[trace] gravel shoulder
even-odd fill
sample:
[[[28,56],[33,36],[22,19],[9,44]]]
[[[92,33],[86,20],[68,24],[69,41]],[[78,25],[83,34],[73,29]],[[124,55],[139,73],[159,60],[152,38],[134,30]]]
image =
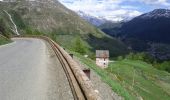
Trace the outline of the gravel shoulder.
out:
[[[47,47],[46,52],[46,53],[48,56],[49,61],[48,64],[48,70],[47,70],[49,74],[49,79],[48,77],[49,81],[47,82],[49,82],[48,93],[47,92],[49,100],[74,100],[73,97],[68,81],[63,69],[62,66],[56,56],[50,45],[46,42]]]
[[[120,96],[118,95],[114,92],[112,90],[109,85],[108,85],[104,82],[101,80],[100,76],[98,76],[93,70],[89,70],[91,71],[90,75],[90,79],[92,83],[94,86],[94,88],[98,90],[101,96],[102,100],[125,100]],[[77,57],[72,58],[78,63],[82,70],[85,69],[89,68],[87,67],[89,66],[87,66],[81,62],[79,61]]]

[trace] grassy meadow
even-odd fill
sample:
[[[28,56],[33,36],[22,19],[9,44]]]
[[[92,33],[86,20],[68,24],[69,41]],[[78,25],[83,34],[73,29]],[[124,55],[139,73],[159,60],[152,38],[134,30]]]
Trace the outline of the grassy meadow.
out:
[[[72,53],[83,63],[87,65],[90,69],[94,70],[101,78],[104,82],[108,84],[112,89],[112,90],[121,96],[125,98],[125,100],[150,100],[170,100],[170,73],[167,73],[169,72],[159,70],[152,66],[152,65],[142,61],[136,60],[124,60],[112,62],[110,63],[108,68],[103,70],[97,66],[96,67],[95,61],[88,58],[86,58],[80,54],[79,53],[71,52]]]

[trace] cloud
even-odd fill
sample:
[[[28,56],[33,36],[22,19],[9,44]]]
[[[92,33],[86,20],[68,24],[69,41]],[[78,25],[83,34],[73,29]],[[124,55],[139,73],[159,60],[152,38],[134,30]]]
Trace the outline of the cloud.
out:
[[[142,14],[143,13],[136,10],[130,10],[120,9],[118,10],[111,11],[108,13],[103,13],[103,15],[104,15],[106,19],[114,21],[117,21],[128,20],[134,17],[138,16]]]
[[[159,5],[170,6],[170,2],[169,4],[168,0],[140,0],[140,1],[145,3],[148,4],[155,5]]]
[[[114,21],[118,20],[119,21],[125,19],[129,19],[139,15],[143,13],[144,13],[142,9],[147,8],[149,6],[156,6],[154,5],[160,6],[158,5],[164,6],[168,6],[169,4],[170,3],[166,0],[58,0],[62,3],[69,8],[75,11],[79,11],[79,10],[94,16],[98,16],[106,18],[110,20],[114,20]],[[144,6],[139,6],[142,4],[144,4]]]

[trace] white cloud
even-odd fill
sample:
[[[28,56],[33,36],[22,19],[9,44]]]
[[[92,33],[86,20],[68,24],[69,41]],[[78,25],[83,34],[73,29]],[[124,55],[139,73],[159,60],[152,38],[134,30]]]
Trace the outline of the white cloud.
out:
[[[148,4],[155,5],[159,5],[170,6],[170,3],[168,3],[168,0],[140,0],[140,1],[145,3]]]
[[[130,2],[134,2],[143,3],[147,5],[161,5],[166,6],[170,5],[167,0],[58,0],[60,1],[69,8],[75,11],[77,11],[79,10],[94,16],[98,16],[106,18],[110,20],[115,20],[113,21],[120,20],[118,21],[125,19],[125,18],[127,19],[132,18],[139,15],[143,13],[144,12],[139,11],[140,7],[140,5],[128,4]],[[127,3],[127,5],[123,5],[120,3]]]
[[[73,0],[75,1],[71,0],[61,0],[61,2],[62,2],[69,8],[75,11],[79,11],[77,10],[84,11],[86,13],[90,14],[90,15],[103,17],[110,20],[117,21],[123,20],[124,18],[133,17],[136,15],[142,14],[139,12],[135,11],[137,13],[133,13],[135,12],[131,10],[128,9],[135,9],[135,7],[129,6],[120,6],[119,4],[123,2],[124,1],[126,0],[106,0],[108,1],[104,0]]]
[[[125,19],[128,20],[134,17],[141,15],[142,13],[138,11],[134,10],[124,10],[122,9],[118,10],[110,11],[109,14],[106,14],[102,13],[106,16],[104,17],[110,20],[116,21],[120,21]]]
[[[139,8],[135,6],[125,5],[120,7],[123,9],[137,9]]]
[[[69,8],[75,11],[79,11],[77,10],[84,11],[86,13],[88,13],[94,16],[102,16],[103,14],[103,13],[107,12],[106,13],[108,12],[119,8],[118,4],[121,2],[118,0],[113,1],[115,0],[107,0],[107,2],[104,0],[73,0],[75,1],[70,3],[66,3],[64,2],[69,2],[72,0],[62,1],[64,0],[60,1],[62,2]],[[106,15],[105,13],[104,16],[105,15]]]
[[[142,14],[141,12],[137,11],[131,11],[130,13],[129,11],[129,16],[132,17],[138,16]]]

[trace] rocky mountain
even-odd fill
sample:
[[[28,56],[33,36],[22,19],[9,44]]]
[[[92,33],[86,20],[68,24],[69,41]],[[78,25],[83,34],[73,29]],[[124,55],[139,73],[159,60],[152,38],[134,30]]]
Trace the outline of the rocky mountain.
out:
[[[103,31],[103,32],[109,34],[107,35],[116,36],[117,32],[117,30],[116,32],[117,28],[120,28],[121,26],[124,22],[124,21],[117,22],[119,21],[115,22],[110,20],[108,20],[102,17],[96,17],[89,14],[87,14],[82,11],[77,11],[76,13],[82,18],[91,24],[97,27]]]
[[[14,30],[14,24],[13,26],[11,19],[10,21],[10,16],[15,24],[16,24],[18,31],[21,34],[31,34],[36,35],[41,34],[49,36],[58,42],[62,46],[71,50],[74,50],[74,45],[75,39],[76,37],[80,37],[83,42],[88,53],[94,53],[96,49],[107,49],[111,51],[111,55],[114,56],[125,53],[126,48],[124,44],[114,38],[108,36],[95,27],[90,24],[77,15],[76,13],[68,9],[59,2],[60,1],[54,0],[5,0],[0,2],[0,17],[5,23],[5,24],[8,28],[9,32],[14,33],[12,30]]]

